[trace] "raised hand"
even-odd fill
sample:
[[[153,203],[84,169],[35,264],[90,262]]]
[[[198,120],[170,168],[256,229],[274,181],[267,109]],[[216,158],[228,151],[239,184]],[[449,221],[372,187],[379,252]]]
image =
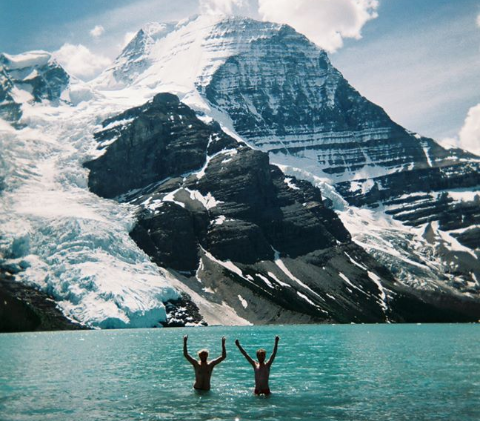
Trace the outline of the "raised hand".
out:
[[[238,339],[235,340],[235,345],[238,346],[240,346],[240,343]]]
[[[224,335],[222,338],[222,345],[224,345],[226,341],[226,337]]]
[[[184,338],[183,337],[185,343],[186,343],[188,339],[188,335],[185,335]]]
[[[277,335],[275,338],[275,343],[278,343],[280,339],[279,335],[278,337]]]

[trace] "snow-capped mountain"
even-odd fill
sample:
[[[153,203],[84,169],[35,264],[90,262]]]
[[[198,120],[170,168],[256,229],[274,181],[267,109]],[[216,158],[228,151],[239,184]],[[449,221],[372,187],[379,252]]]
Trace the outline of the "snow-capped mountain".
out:
[[[479,158],[462,151],[446,151],[433,141],[411,133],[391,121],[387,114],[355,91],[329,61],[326,53],[289,27],[241,18],[200,16],[177,23],[146,25],[130,42],[112,66],[88,85],[69,77],[48,55],[34,61],[5,55],[0,73],[2,109],[1,131],[0,184],[1,266],[23,283],[42,289],[55,299],[66,316],[91,326],[108,327],[150,326],[162,323],[208,322],[228,324],[331,321],[441,321],[479,320],[478,206]],[[33,75],[43,81],[30,86]]]
[[[100,87],[114,86],[121,82],[127,90],[144,92],[149,90],[174,92],[187,104],[222,121],[251,145],[269,153],[273,162],[283,165],[285,170],[299,177],[314,178],[319,186],[333,184],[349,205],[373,208],[375,216],[366,215],[366,226],[373,220],[389,220],[389,241],[379,246],[378,236],[357,228],[358,213],[351,219],[352,210],[341,217],[352,231],[355,238],[407,283],[435,288],[447,285],[472,293],[479,292],[479,235],[478,187],[480,183],[480,158],[461,150],[446,150],[432,140],[410,132],[392,121],[385,111],[360,95],[331,64],[326,53],[288,26],[260,22],[243,18],[210,16],[193,18],[175,25],[150,24],[140,31],[116,62],[94,84]],[[438,241],[426,241],[425,230],[435,230]],[[457,258],[445,258],[445,249],[452,256],[458,254]],[[141,56],[132,53],[141,44]],[[137,63],[142,63],[140,72]]]
[[[92,98],[94,94],[91,88],[83,82],[67,73],[49,52],[43,51],[32,51],[22,54],[14,55],[0,54],[0,117],[16,126],[22,116],[22,108],[26,105],[40,104],[57,105],[64,103],[74,105]]]

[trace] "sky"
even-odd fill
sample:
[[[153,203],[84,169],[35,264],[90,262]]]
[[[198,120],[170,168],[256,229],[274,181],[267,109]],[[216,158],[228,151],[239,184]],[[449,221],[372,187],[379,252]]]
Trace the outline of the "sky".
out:
[[[128,0],[14,0],[0,0],[0,52],[15,54],[36,49],[46,50],[54,53],[58,61],[71,73],[86,81],[96,76],[114,60],[128,40],[147,22],[180,20],[198,13],[221,13],[246,15],[257,19],[287,23],[328,51],[332,62],[361,94],[384,108],[394,120],[408,129],[433,138],[445,145],[460,146],[480,154],[480,0]]]

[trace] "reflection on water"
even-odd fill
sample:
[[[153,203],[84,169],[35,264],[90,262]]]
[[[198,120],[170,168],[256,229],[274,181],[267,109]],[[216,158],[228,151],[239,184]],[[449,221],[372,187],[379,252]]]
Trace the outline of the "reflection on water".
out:
[[[0,335],[0,420],[279,420],[479,420],[480,416],[480,333],[478,325],[357,325],[353,326],[287,326],[74,332],[11,334]],[[211,358],[221,355],[221,335],[227,336],[228,359],[215,368],[212,379],[212,390],[208,394],[193,391],[193,369],[182,356],[182,338],[186,332],[189,336],[189,350],[193,354],[200,348],[209,348]],[[253,397],[253,370],[233,344],[238,337],[247,351],[254,356],[257,348],[264,347],[271,353],[276,333],[281,336],[278,353],[271,374],[272,397]]]

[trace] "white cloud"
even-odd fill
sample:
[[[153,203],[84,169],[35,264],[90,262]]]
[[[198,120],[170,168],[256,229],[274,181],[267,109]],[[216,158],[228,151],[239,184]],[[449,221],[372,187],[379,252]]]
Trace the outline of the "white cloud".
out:
[[[135,36],[138,33],[133,31],[131,32],[127,32],[124,36],[124,38],[122,48],[126,47]]]
[[[111,64],[111,60],[105,56],[93,54],[88,48],[83,45],[74,45],[66,43],[57,51],[53,53],[58,62],[66,69],[69,74],[84,79],[90,79],[98,74],[109,65]]]
[[[259,12],[264,20],[288,24],[305,35],[319,46],[330,52],[334,52],[343,46],[343,38],[350,38],[361,39],[361,28],[370,20],[377,17],[378,0],[259,0]]]
[[[463,126],[459,132],[458,136],[445,138],[438,142],[447,149],[454,148],[460,148],[468,151],[480,156],[480,104],[478,104],[470,108],[465,119]]]
[[[443,147],[447,149],[458,148],[459,146],[459,141],[457,137],[448,137],[437,141]]]
[[[100,25],[96,25],[90,32],[90,35],[94,38],[99,38],[105,31],[104,27]]]
[[[246,6],[245,0],[199,0],[200,8],[201,13],[208,14],[217,14],[219,13],[228,15],[233,14],[236,10]]]
[[[383,107],[393,120],[410,130],[438,140],[457,137],[470,107],[478,102],[478,90],[472,88],[480,85],[479,59],[477,38],[479,29],[473,24],[471,14],[465,13],[446,23],[447,15],[452,14],[447,10],[439,10],[426,21],[424,16],[393,24],[390,30],[376,37],[370,36],[363,41],[343,49],[330,57],[333,63],[359,92],[371,101]],[[418,32],[418,27],[422,27],[421,37]],[[432,5],[432,11],[437,9]]]
[[[480,28],[480,14],[479,14],[476,19],[476,23],[479,28]]]
[[[471,108],[468,113],[463,126],[459,134],[459,147],[465,149],[478,155],[480,155],[480,104],[479,104]]]

